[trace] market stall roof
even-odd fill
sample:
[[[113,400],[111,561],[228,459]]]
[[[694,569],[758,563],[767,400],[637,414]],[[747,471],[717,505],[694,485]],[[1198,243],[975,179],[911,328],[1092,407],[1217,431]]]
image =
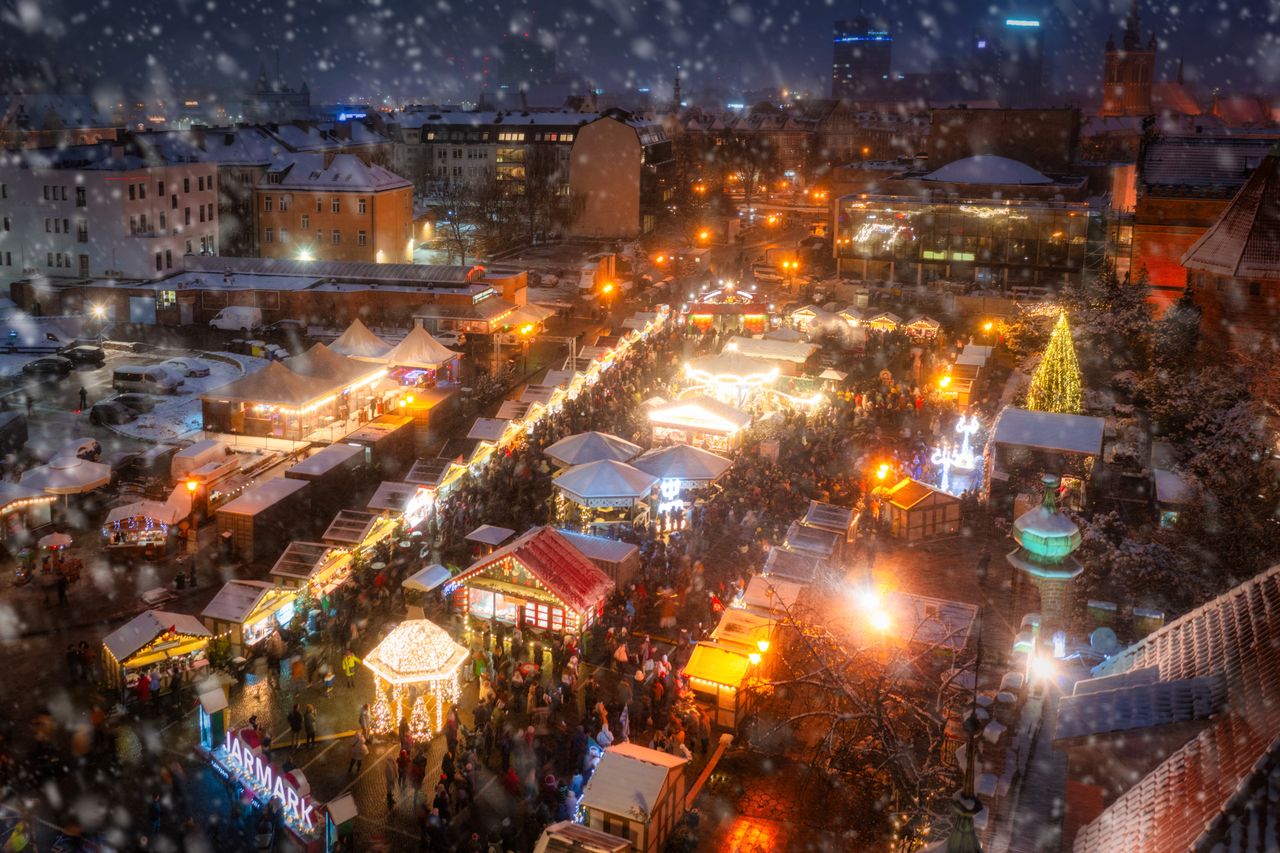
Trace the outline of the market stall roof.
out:
[[[278,559],[269,573],[270,576],[281,576],[305,579],[310,579],[330,558],[347,553],[346,549],[322,543],[299,541],[292,541]]]
[[[810,304],[801,307],[792,311],[789,315],[793,318],[812,318],[830,313],[823,308],[817,305]]]
[[[576,375],[576,371],[569,369],[563,369],[559,370],[548,370],[541,383],[546,386],[561,388],[565,388],[572,382]]]
[[[612,580],[554,528],[545,526],[531,529],[513,541],[476,561],[464,572],[455,578],[455,582],[460,582],[509,558],[518,563],[554,595],[577,613],[582,613],[601,602],[614,586]]]
[[[483,524],[473,530],[465,536],[465,540],[496,547],[507,541],[516,532],[512,529],[488,524]]]
[[[697,379],[740,384],[761,384],[777,378],[781,371],[775,362],[727,349],[720,354],[703,356],[693,359],[686,364],[685,369],[689,376]]]
[[[436,369],[459,357],[459,353],[451,350],[435,338],[422,326],[416,324],[406,337],[381,359],[383,363],[389,366],[422,369]]]
[[[911,478],[905,478],[890,488],[886,495],[890,504],[900,509],[909,510],[931,495],[936,493],[950,499],[958,500],[958,499],[927,484]]]
[[[970,343],[965,345],[961,353],[964,355],[980,355],[988,358],[993,354],[994,350],[992,346]]]
[[[848,306],[838,312],[838,316],[854,326],[862,323],[865,315],[854,306]]]
[[[64,456],[55,458],[48,463],[25,472],[20,481],[23,486],[29,489],[39,489],[48,494],[59,495],[81,494],[108,485],[111,479],[111,469],[109,465],[89,461],[73,456]]]
[[[985,365],[988,358],[987,356],[973,353],[962,352],[956,359],[955,364],[958,366],[968,366],[980,368]]]
[[[888,615],[896,636],[901,640],[959,651],[964,649],[976,622],[978,609],[977,605],[898,591],[893,591],[884,596],[884,608]]]
[[[549,405],[554,395],[558,389],[554,386],[540,385],[528,385],[522,390],[519,400],[524,403],[533,404]]]
[[[417,459],[404,478],[407,483],[436,487],[442,482],[451,465],[455,464],[455,459],[440,457]]]
[[[355,319],[340,336],[329,345],[333,352],[350,357],[376,360],[380,359],[392,349],[391,345],[373,333],[360,319]]]
[[[794,607],[803,589],[803,585],[776,577],[767,577],[763,575],[757,575],[751,578],[738,601],[744,607],[749,607],[771,612]]]
[[[1193,489],[1187,481],[1174,471],[1155,468],[1153,472],[1157,503],[1172,505],[1190,505],[1193,501]]]
[[[398,513],[403,512],[407,504],[416,494],[419,488],[418,484],[403,482],[383,481],[376,490],[366,505],[367,509],[373,511],[387,510]]]
[[[448,581],[452,575],[449,569],[439,564],[433,564],[420,570],[402,582],[402,586],[406,588],[425,592],[433,590]]]
[[[733,337],[725,344],[724,351],[736,351],[748,356],[802,364],[821,348],[817,345],[803,342],[789,342],[777,340],[742,337]]]
[[[372,379],[382,370],[378,366],[335,353],[324,344],[317,343],[303,353],[283,360],[283,364],[292,371],[300,375],[320,379],[343,387]]]
[[[652,423],[662,426],[726,434],[733,434],[751,424],[751,416],[734,407],[709,397],[701,396],[690,396],[671,402],[652,406],[649,411],[649,418]]]
[[[477,418],[466,437],[472,439],[493,442],[500,442],[511,421],[497,418]]]
[[[825,368],[819,375],[819,379],[841,382],[848,378],[848,374],[833,368]]]
[[[325,541],[354,546],[361,545],[377,523],[380,517],[378,513],[344,509],[339,511],[324,533],[321,538]]]
[[[580,801],[580,806],[629,819],[635,819],[637,808],[645,815],[652,815],[667,786],[670,773],[683,771],[684,759],[676,759],[680,764],[672,764],[671,760],[676,756],[643,747],[625,750],[612,747],[606,750],[587,784]]]
[[[865,321],[865,325],[880,326],[891,326],[895,328],[900,327],[903,323],[902,318],[890,312],[881,312],[870,318]]]
[[[363,664],[383,680],[394,685],[424,683],[453,677],[469,655],[468,650],[451,639],[447,631],[426,619],[412,619],[400,623],[362,660]]]
[[[198,618],[191,615],[155,610],[149,610],[140,614],[107,636],[102,642],[117,662],[123,662],[153,641],[170,630],[183,635],[209,638],[211,634]]]
[[[596,431],[591,431],[569,436],[556,442],[543,450],[544,454],[560,465],[571,466],[604,460],[626,462],[638,456],[644,450],[640,446],[612,434]]]
[[[143,500],[113,508],[108,514],[104,523],[104,527],[133,518],[148,518],[162,523],[168,526],[175,524],[187,511],[172,504],[149,500]]]
[[[906,328],[931,331],[936,331],[940,329],[940,323],[926,315],[921,315],[914,318],[906,324]]]
[[[817,579],[819,571],[825,563],[823,559],[812,554],[783,547],[776,547],[771,549],[763,567],[763,573],[774,578],[782,578],[804,584],[811,584]]]
[[[587,558],[593,561],[609,563],[624,563],[638,553],[638,545],[614,539],[559,529],[558,533]]]
[[[47,503],[55,499],[52,495],[47,495],[41,490],[8,482],[0,482],[0,510],[5,509],[18,502]]]
[[[344,383],[337,380],[304,375],[294,372],[284,362],[272,361],[264,368],[202,393],[199,398],[208,401],[232,401],[285,406],[299,408],[326,397],[340,389]]]
[[[260,581],[235,579],[227,582],[206,606],[202,612],[202,617],[235,624],[243,624],[246,619],[257,610],[263,601],[278,589],[272,583]],[[288,594],[297,594],[292,591]]]
[[[791,343],[803,341],[807,338],[804,333],[793,328],[784,326],[777,329],[771,330],[765,333],[764,339],[769,340],[774,340]]]
[[[851,535],[853,526],[857,520],[858,516],[853,509],[811,499],[803,522],[809,526],[818,528],[845,536]]]
[[[610,498],[625,498],[638,499],[646,496],[658,482],[658,478],[624,463],[610,458],[573,466],[554,479],[553,486],[585,501]]]
[[[216,512],[241,515],[253,515],[276,504],[310,485],[310,481],[279,477],[258,484],[218,509]]]
[[[1030,447],[1039,449],[1097,456],[1101,453],[1105,423],[1103,418],[1067,414],[1033,411],[1009,407],[1003,410],[997,418],[991,437],[993,443]]]
[[[523,313],[535,317],[540,321],[544,321],[556,315],[557,313],[556,309],[534,303],[527,303],[518,309]]]
[[[650,450],[635,459],[631,464],[636,468],[661,479],[676,479],[694,482],[714,482],[726,473],[732,464],[731,460],[708,451],[685,444],[679,444],[668,447]]]
[[[612,353],[612,348],[605,346],[586,346],[579,349],[577,353],[577,358],[592,361],[597,361],[606,357]]]
[[[564,820],[552,824],[546,827],[538,841],[534,846],[535,853],[629,853],[632,849],[631,842],[627,839],[568,820]]]
[[[746,654],[739,650],[708,641],[699,641],[694,647],[689,660],[684,669],[686,677],[693,679],[699,679],[730,688],[738,688],[744,680],[750,666],[750,662]]]
[[[531,403],[514,400],[504,400],[496,414],[496,418],[500,420],[521,420],[527,415],[532,405]]]
[[[336,443],[323,448],[314,454],[289,468],[286,473],[295,475],[295,477],[312,478],[320,477],[347,463],[355,457],[364,455],[364,448],[344,443]]]
[[[749,652],[758,650],[760,641],[770,641],[775,621],[768,616],[743,609],[729,608],[723,613],[717,626],[711,633],[711,639],[722,644],[743,646]]]

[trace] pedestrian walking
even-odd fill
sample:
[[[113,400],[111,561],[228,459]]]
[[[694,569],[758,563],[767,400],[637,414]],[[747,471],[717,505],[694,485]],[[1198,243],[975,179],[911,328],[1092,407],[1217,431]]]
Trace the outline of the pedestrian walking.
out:
[[[358,660],[352,651],[348,647],[341,661],[342,670],[346,679],[349,688],[354,688],[354,677]]]
[[[985,585],[987,579],[989,566],[991,559],[989,552],[985,547],[979,557],[976,571],[978,581],[980,585]]]
[[[295,703],[287,717],[290,729],[291,739],[291,748],[296,749],[302,734],[303,726],[303,715],[299,704]]]
[[[79,408],[81,412],[88,408],[88,394],[86,389],[82,386],[79,390]]]
[[[387,809],[390,811],[396,802],[395,793],[399,785],[399,773],[395,757],[388,756],[383,762],[384,776],[386,787],[386,801]]]
[[[316,742],[316,711],[314,705],[308,704],[303,713],[303,722],[305,733],[307,746],[315,746]]]
[[[348,768],[348,776],[358,775],[362,767],[363,761],[369,752],[366,741],[362,732],[356,732],[350,749],[350,760]]]
[[[366,740],[371,740],[370,725],[370,717],[371,713],[369,704],[366,703],[361,706],[358,717],[358,725]]]

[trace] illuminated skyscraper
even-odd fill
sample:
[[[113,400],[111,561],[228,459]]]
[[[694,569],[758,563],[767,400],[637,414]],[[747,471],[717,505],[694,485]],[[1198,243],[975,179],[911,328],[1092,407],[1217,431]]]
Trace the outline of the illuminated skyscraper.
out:
[[[1044,67],[1044,27],[1038,18],[1014,15],[1005,18],[1001,40],[1001,80],[1003,92],[1001,99],[1005,106],[1018,107],[1042,106]]]
[[[881,29],[864,15],[835,22],[834,29],[831,96],[836,99],[855,99],[873,96],[883,92],[888,85],[892,46],[892,38],[887,30]]]

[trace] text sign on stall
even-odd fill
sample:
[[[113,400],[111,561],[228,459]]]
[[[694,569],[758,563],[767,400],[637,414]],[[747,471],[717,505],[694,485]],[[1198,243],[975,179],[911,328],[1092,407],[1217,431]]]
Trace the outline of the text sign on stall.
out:
[[[225,739],[226,758],[239,772],[239,776],[254,792],[263,797],[276,799],[281,803],[286,819],[302,832],[314,832],[314,804],[307,793],[300,794],[286,774],[280,772],[260,756],[255,754],[251,747],[243,743],[237,733],[228,730]]]

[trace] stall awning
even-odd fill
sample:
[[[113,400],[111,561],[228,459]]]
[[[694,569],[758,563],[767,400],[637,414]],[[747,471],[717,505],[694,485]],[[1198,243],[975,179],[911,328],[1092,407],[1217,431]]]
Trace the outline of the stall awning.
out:
[[[496,547],[507,541],[516,532],[512,529],[488,524],[484,524],[476,528],[466,535],[465,540]]]
[[[290,543],[278,559],[269,573],[271,577],[285,577],[309,580],[323,570],[335,559],[349,556],[347,549],[322,543],[295,541]]]
[[[655,405],[649,409],[649,419],[655,425],[673,428],[731,435],[748,426],[752,420],[750,415],[724,403],[709,397],[693,396],[672,402]]]
[[[450,579],[451,573],[447,568],[439,564],[433,564],[419,571],[402,582],[404,588],[427,592],[440,586]]]
[[[439,457],[434,458],[417,459],[404,479],[408,483],[422,485],[434,488],[439,486],[444,479],[449,467],[455,463],[454,459]]]
[[[492,442],[498,442],[505,434],[511,421],[494,418],[477,418],[466,437],[470,439]]]
[[[688,663],[684,670],[686,677],[699,680],[732,689],[737,689],[743,682],[750,666],[750,662],[747,655],[714,643],[700,641],[695,646]]]
[[[376,513],[351,510],[340,510],[322,536],[323,541],[356,547],[363,544],[381,517]]]
[[[102,642],[117,662],[122,663],[159,637],[170,631],[189,637],[208,638],[212,636],[199,619],[191,615],[152,610],[140,614],[120,628],[108,635]]]
[[[609,499],[639,499],[647,496],[658,482],[659,478],[621,462],[608,459],[574,466],[568,469],[552,482],[555,487],[570,496],[587,502]]]
[[[386,510],[398,513],[403,513],[407,504],[417,493],[421,487],[417,484],[388,481],[384,481],[379,486],[366,505],[367,509],[375,511]]]
[[[252,614],[259,610],[273,593],[296,595],[296,591],[284,591],[267,582],[247,580],[233,580],[226,583],[203,610],[202,617],[233,624],[244,624]]]

